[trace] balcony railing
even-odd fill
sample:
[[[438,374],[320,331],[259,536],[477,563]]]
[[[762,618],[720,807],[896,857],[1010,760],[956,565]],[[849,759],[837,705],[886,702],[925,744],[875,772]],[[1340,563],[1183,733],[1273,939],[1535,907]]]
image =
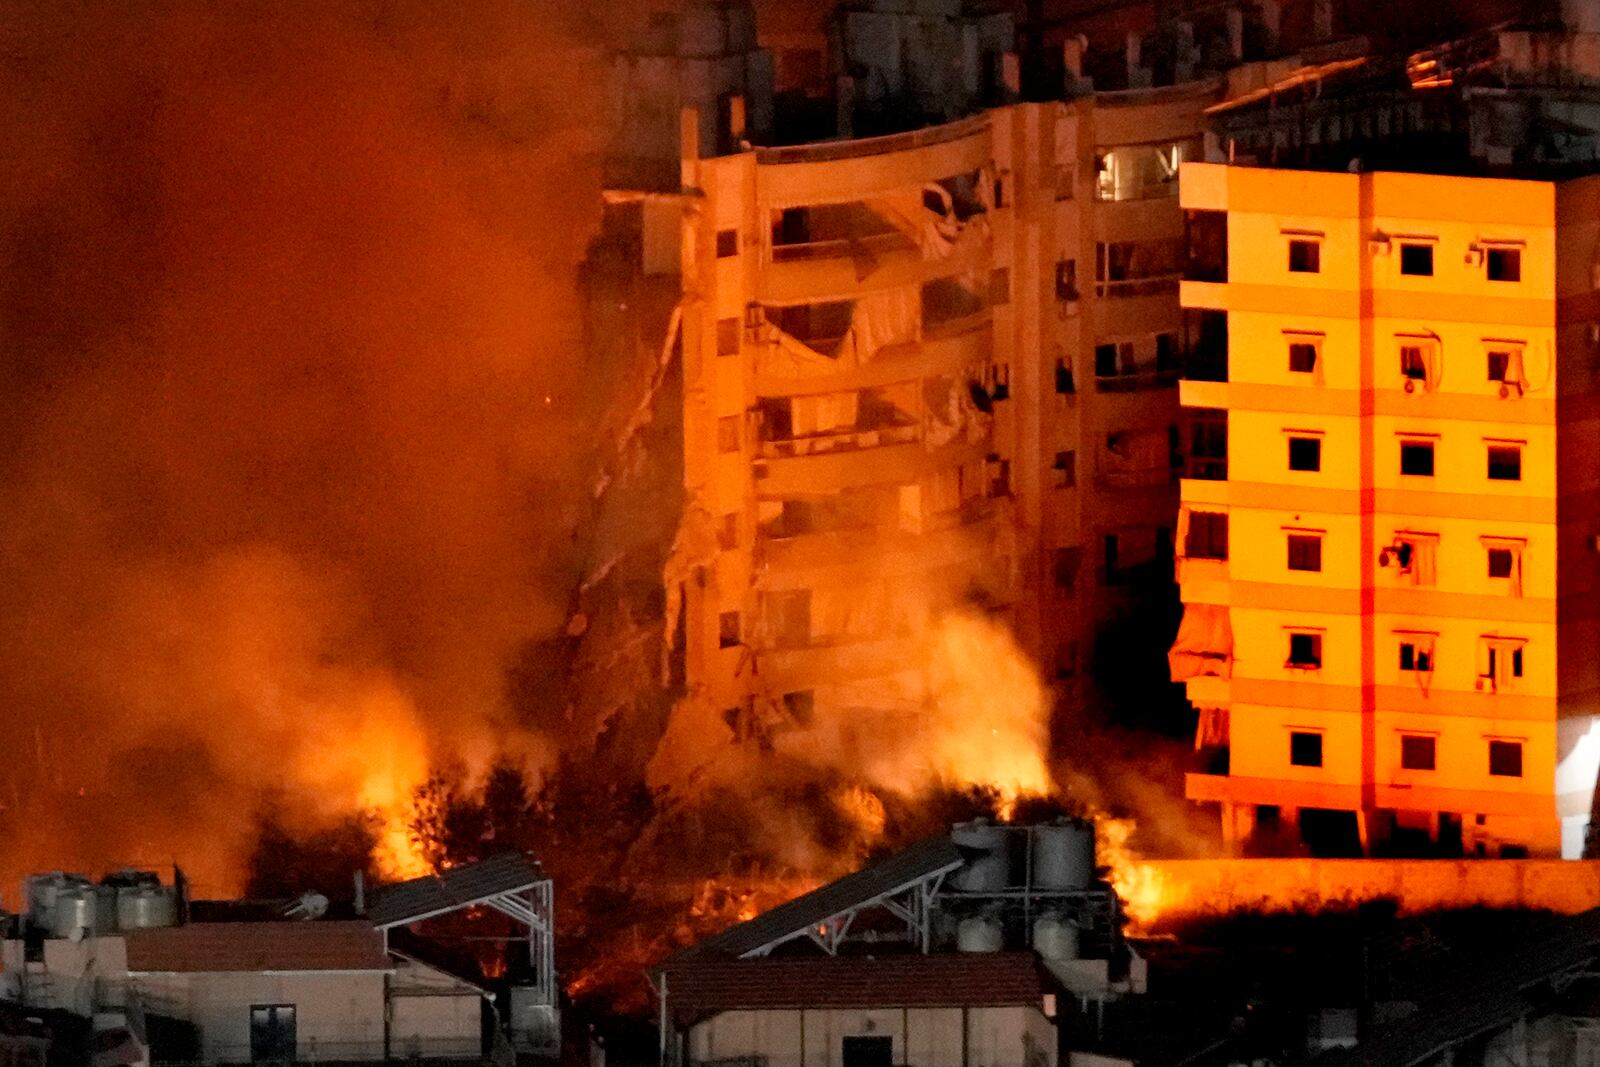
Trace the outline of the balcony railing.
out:
[[[1104,375],[1097,374],[1095,378],[1096,390],[1100,392],[1133,392],[1146,389],[1170,387],[1178,381],[1179,373],[1176,368],[1162,368],[1150,370],[1140,370],[1130,374]]]
[[[1224,383],[1229,380],[1227,354],[1192,353],[1184,361],[1182,376],[1185,380]]]
[[[1105,298],[1126,298],[1152,296],[1175,293],[1178,289],[1182,275],[1178,273],[1168,273],[1143,277],[1114,280],[1096,280],[1096,295]]]
[[[1228,462],[1226,457],[1209,457],[1191,455],[1187,458],[1184,477],[1195,480],[1210,481],[1225,481],[1228,477]]]

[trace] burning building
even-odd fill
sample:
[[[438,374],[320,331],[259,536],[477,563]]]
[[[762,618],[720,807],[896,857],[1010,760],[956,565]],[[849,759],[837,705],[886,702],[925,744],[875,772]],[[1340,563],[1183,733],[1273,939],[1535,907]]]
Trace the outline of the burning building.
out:
[[[1055,1027],[1057,1015],[1144,989],[1144,963],[1122,939],[1115,891],[1096,877],[1093,825],[1061,820],[1043,825],[960,824],[948,835],[932,837],[713,936],[667,960],[655,972],[664,1064],[690,1064],[750,1057],[762,1062],[866,1067],[897,1063],[1053,1064],[1065,1061]]]

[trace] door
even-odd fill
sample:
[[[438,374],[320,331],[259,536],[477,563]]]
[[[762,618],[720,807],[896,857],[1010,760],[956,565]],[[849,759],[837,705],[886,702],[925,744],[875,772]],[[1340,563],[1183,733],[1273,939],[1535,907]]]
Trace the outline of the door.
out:
[[[255,1064],[286,1064],[295,1062],[297,1047],[295,1005],[256,1005],[251,1008],[250,1025],[251,1059]]]
[[[843,1038],[842,1067],[893,1067],[892,1038],[888,1036],[848,1036]]]

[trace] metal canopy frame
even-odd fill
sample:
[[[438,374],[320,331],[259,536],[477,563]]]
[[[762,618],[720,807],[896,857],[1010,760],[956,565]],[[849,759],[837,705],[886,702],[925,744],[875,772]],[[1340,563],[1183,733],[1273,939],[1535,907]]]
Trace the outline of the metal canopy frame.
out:
[[[946,876],[962,865],[956,862],[872,896],[866,897],[806,927],[786,933],[741,954],[738,958],[753,959],[768,956],[776,947],[806,937],[830,955],[836,955],[840,944],[845,940],[856,917],[863,910],[879,906],[907,924],[908,931],[917,941],[920,951],[926,953],[930,949],[933,902]]]

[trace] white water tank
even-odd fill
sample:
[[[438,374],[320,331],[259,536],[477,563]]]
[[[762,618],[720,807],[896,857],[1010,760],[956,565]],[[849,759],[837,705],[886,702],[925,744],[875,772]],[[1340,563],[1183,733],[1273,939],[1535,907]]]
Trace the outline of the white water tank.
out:
[[[1082,820],[1061,820],[1056,822],[1033,827],[1032,862],[1032,884],[1037,889],[1067,890],[1085,888],[1093,881],[1095,866],[1093,824]]]
[[[973,953],[988,953],[999,952],[1003,946],[1003,931],[1000,923],[994,919],[986,916],[968,916],[959,923],[957,929],[957,947],[959,951]]]
[[[983,820],[957,824],[952,829],[951,840],[970,857],[966,865],[953,873],[950,879],[952,888],[959,891],[978,892],[994,892],[1007,888],[1010,873],[1009,834],[1005,828]]]
[[[157,884],[122,885],[115,889],[116,926],[120,930],[134,930],[174,926],[177,921],[177,906],[175,889]]]
[[[73,940],[92,935],[99,931],[102,920],[100,913],[101,894],[98,887],[84,881],[79,884],[59,886],[50,916],[45,928],[50,937]]]
[[[1033,926],[1033,948],[1046,961],[1077,959],[1079,940],[1077,927],[1059,915],[1046,913],[1035,920]]]

